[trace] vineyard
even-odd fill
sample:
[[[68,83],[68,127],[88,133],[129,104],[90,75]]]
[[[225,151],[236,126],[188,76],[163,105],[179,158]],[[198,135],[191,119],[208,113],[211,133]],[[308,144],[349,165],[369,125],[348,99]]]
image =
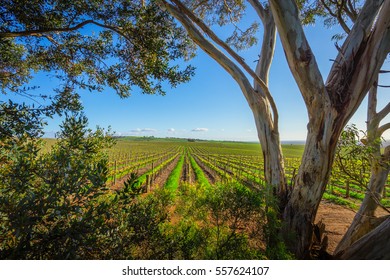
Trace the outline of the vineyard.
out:
[[[212,142],[201,141],[197,142],[181,141],[155,140],[148,141],[144,140],[137,141],[133,140],[119,139],[114,147],[109,151],[110,169],[108,184],[113,188],[120,188],[123,182],[134,172],[138,177],[138,184],[143,185],[146,192],[161,186],[174,190],[182,183],[193,184],[197,183],[206,186],[210,186],[218,182],[238,182],[255,189],[261,189],[265,187],[265,180],[263,170],[263,161],[260,149],[256,143]],[[365,188],[355,182],[358,181],[343,174],[338,167],[334,165],[334,170],[324,195],[324,199],[346,206],[352,209],[356,209],[363,198],[365,193]],[[299,167],[304,145],[282,145],[285,161],[285,167],[288,184],[292,184],[293,179]],[[390,182],[389,180],[383,195],[382,205],[390,206]],[[369,177],[369,167],[361,177],[367,181]]]

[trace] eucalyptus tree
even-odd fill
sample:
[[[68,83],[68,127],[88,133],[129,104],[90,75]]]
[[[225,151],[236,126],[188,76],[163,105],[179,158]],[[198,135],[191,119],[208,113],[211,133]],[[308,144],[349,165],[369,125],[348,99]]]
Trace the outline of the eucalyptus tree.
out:
[[[89,129],[85,115],[73,112],[81,110],[78,90],[102,91],[107,87],[113,88],[120,97],[127,97],[136,86],[147,94],[165,94],[162,85],[167,83],[173,86],[188,81],[193,73],[191,65],[181,69],[176,61],[189,58],[192,54],[192,48],[183,29],[175,23],[172,16],[155,6],[144,5],[144,1],[106,1],[4,0],[0,6],[0,206],[1,227],[0,257],[5,258],[89,258],[98,257],[110,252],[108,244],[113,244],[111,234],[104,233],[107,228],[106,214],[115,215],[115,206],[105,199],[108,172],[107,149],[113,144],[110,135],[99,128],[95,133]],[[44,117],[65,113],[66,117],[56,143],[49,153],[41,154]],[[36,85],[35,74],[45,75],[55,85],[53,91]],[[101,245],[98,237],[108,237],[107,244]],[[26,104],[19,102],[20,96],[25,97]],[[114,242],[114,247],[121,246]]]
[[[366,195],[348,230],[344,236],[336,249],[336,253],[340,254],[355,242],[383,222],[387,217],[375,218],[375,212],[378,207],[382,207],[385,211],[389,212],[389,210],[382,206],[380,202],[390,169],[389,160],[390,162],[390,152],[389,148],[381,150],[382,136],[384,132],[390,128],[390,124],[382,122],[390,112],[390,102],[382,108],[378,108],[377,100],[378,88],[384,86],[379,84],[379,75],[383,75],[389,72],[381,69],[368,93],[367,120],[367,131],[365,137],[361,140],[364,145],[364,150],[371,167],[371,173],[369,182],[365,184],[366,190]],[[352,1],[328,1],[322,0],[317,3],[317,8],[322,9],[326,12],[327,17],[326,21],[328,26],[339,23],[345,33],[335,35],[335,39],[340,39],[351,32],[350,25],[355,23],[362,8],[361,1],[356,0]]]
[[[280,209],[285,225],[284,231],[289,248],[293,250],[298,258],[309,257],[312,240],[314,219],[331,171],[338,139],[345,125],[357,109],[373,83],[389,51],[390,44],[389,23],[388,17],[390,6],[389,1],[366,1],[363,6],[356,1],[269,1],[270,6],[259,1],[196,1],[162,0],[160,5],[168,11],[184,26],[192,40],[223,67],[238,83],[254,115],[257,129],[265,160],[265,171],[267,183],[276,186],[281,200]],[[268,70],[273,56],[275,37],[273,20],[276,23],[289,66],[304,99],[309,116],[308,133],[302,162],[291,191],[286,188],[281,150],[280,152],[277,108],[268,89]],[[210,27],[215,21],[221,25],[229,21],[235,23],[246,8],[246,4],[251,5],[257,12],[264,25],[264,32],[260,59],[255,70],[251,70],[244,60],[227,43],[245,42],[236,33],[225,42],[212,31]],[[325,83],[319,70],[315,57],[306,38],[302,25],[308,22],[313,22],[316,14],[327,16],[327,22],[337,19],[347,35],[342,46],[337,46],[339,53]],[[254,86],[250,85],[247,75],[254,79]],[[287,237],[294,232],[294,237]],[[347,22],[353,27],[348,27]]]
[[[366,1],[362,7],[350,31],[341,47],[325,83],[318,68],[316,60],[304,33],[295,1],[272,1],[270,3],[290,69],[299,87],[306,104],[309,116],[308,132],[305,149],[299,171],[294,183],[294,187],[284,213],[284,220],[287,224],[286,228],[297,232],[295,251],[298,256],[304,257],[307,253],[310,246],[312,231],[312,224],[329,176],[335,152],[337,141],[345,125],[357,109],[375,81],[380,69],[390,50],[390,1]],[[384,257],[388,256],[388,247],[382,246],[376,253]],[[378,231],[371,233],[380,235],[384,233],[383,228],[377,227]],[[353,254],[348,256],[354,258]]]

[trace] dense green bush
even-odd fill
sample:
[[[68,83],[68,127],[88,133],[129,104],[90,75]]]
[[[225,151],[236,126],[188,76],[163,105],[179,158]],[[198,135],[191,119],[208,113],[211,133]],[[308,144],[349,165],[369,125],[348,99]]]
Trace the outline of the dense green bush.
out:
[[[98,203],[98,199],[106,190],[105,186],[108,172],[107,165],[107,154],[103,151],[113,143],[111,139],[101,128],[94,132],[87,128],[87,118],[82,115],[74,115],[66,117],[56,143],[52,148],[51,152],[44,154],[40,153],[41,141],[24,133],[13,135],[2,135],[2,153],[4,160],[0,173],[0,191],[1,238],[0,256],[4,258],[19,259],[71,259],[88,256],[89,247],[93,246],[96,239],[94,235],[95,230],[103,223],[95,209]]]
[[[268,200],[264,192],[250,189],[236,182],[225,184],[219,184],[209,187],[202,185],[192,185],[184,184],[179,187],[179,193],[176,197],[174,217],[175,223],[166,224],[164,230],[171,245],[169,258],[200,259],[254,259],[279,258],[291,258],[277,234],[280,227],[280,221],[275,216],[271,219],[270,215],[275,212],[274,203]],[[267,241],[271,240],[271,235],[275,250],[270,250],[267,245]]]

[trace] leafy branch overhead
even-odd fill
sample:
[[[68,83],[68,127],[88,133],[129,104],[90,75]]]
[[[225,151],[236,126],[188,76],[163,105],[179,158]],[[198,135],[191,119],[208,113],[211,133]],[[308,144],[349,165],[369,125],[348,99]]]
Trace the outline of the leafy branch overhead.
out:
[[[101,0],[87,1],[64,1],[42,0],[26,1],[4,0],[0,8],[0,59],[2,63],[0,67],[0,85],[2,93],[17,92],[21,90],[21,86],[29,82],[33,74],[39,72],[49,73],[61,81],[61,84],[73,89],[77,88],[102,91],[107,86],[111,87],[122,97],[129,96],[133,87],[139,87],[145,94],[164,94],[163,85],[166,82],[172,86],[188,81],[193,74],[193,67],[188,66],[183,69],[179,67],[178,62],[193,57],[193,49],[183,29],[175,23],[172,17],[151,3],[143,5],[145,1],[126,1],[116,2]]]

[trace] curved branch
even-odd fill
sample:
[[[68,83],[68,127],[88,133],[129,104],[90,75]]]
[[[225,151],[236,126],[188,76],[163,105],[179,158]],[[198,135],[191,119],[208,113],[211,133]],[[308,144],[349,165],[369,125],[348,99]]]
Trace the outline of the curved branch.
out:
[[[383,120],[390,112],[390,101],[381,111],[377,113],[377,117],[379,121]]]
[[[215,34],[202,20],[195,15],[183,4],[177,0],[170,0],[176,4],[179,11],[183,13],[193,22],[204,32],[216,43],[220,46],[235,60],[239,63],[239,64],[259,85],[263,91],[271,106],[273,114],[274,121],[274,127],[278,127],[278,114],[276,105],[272,96],[265,82],[245,63],[244,59],[240,56]]]
[[[337,19],[341,26],[347,34],[351,31],[350,30],[348,26],[346,24],[344,20],[343,20],[341,15],[342,7],[339,6],[344,6],[345,4],[344,2],[339,5],[336,2],[337,8],[337,14],[334,13],[330,7],[326,4],[325,0],[321,0],[321,2],[323,6],[328,12],[331,16]]]
[[[204,37],[200,31],[196,28],[191,20],[177,7],[164,1],[161,1],[162,6],[179,21],[187,31],[192,40],[202,49],[221,65],[237,82],[244,93],[251,107],[254,105],[249,96],[247,95],[248,89],[253,89],[247,78],[240,68],[235,64],[222,52],[217,48],[208,40]]]
[[[383,134],[386,130],[390,129],[390,123],[387,123],[383,125],[378,128],[378,135],[381,135],[379,136],[383,135]]]
[[[261,3],[257,0],[248,0],[248,1],[252,6],[255,10],[261,19],[263,19],[266,15],[266,11]]]
[[[76,25],[71,27],[60,28],[38,29],[40,30],[28,30],[16,32],[4,32],[0,33],[0,38],[12,38],[30,36],[41,36],[47,33],[58,32],[69,32],[77,30],[89,24],[93,24],[103,28],[111,30],[119,34],[119,35],[128,39],[118,28],[100,23],[93,20],[86,20]]]

